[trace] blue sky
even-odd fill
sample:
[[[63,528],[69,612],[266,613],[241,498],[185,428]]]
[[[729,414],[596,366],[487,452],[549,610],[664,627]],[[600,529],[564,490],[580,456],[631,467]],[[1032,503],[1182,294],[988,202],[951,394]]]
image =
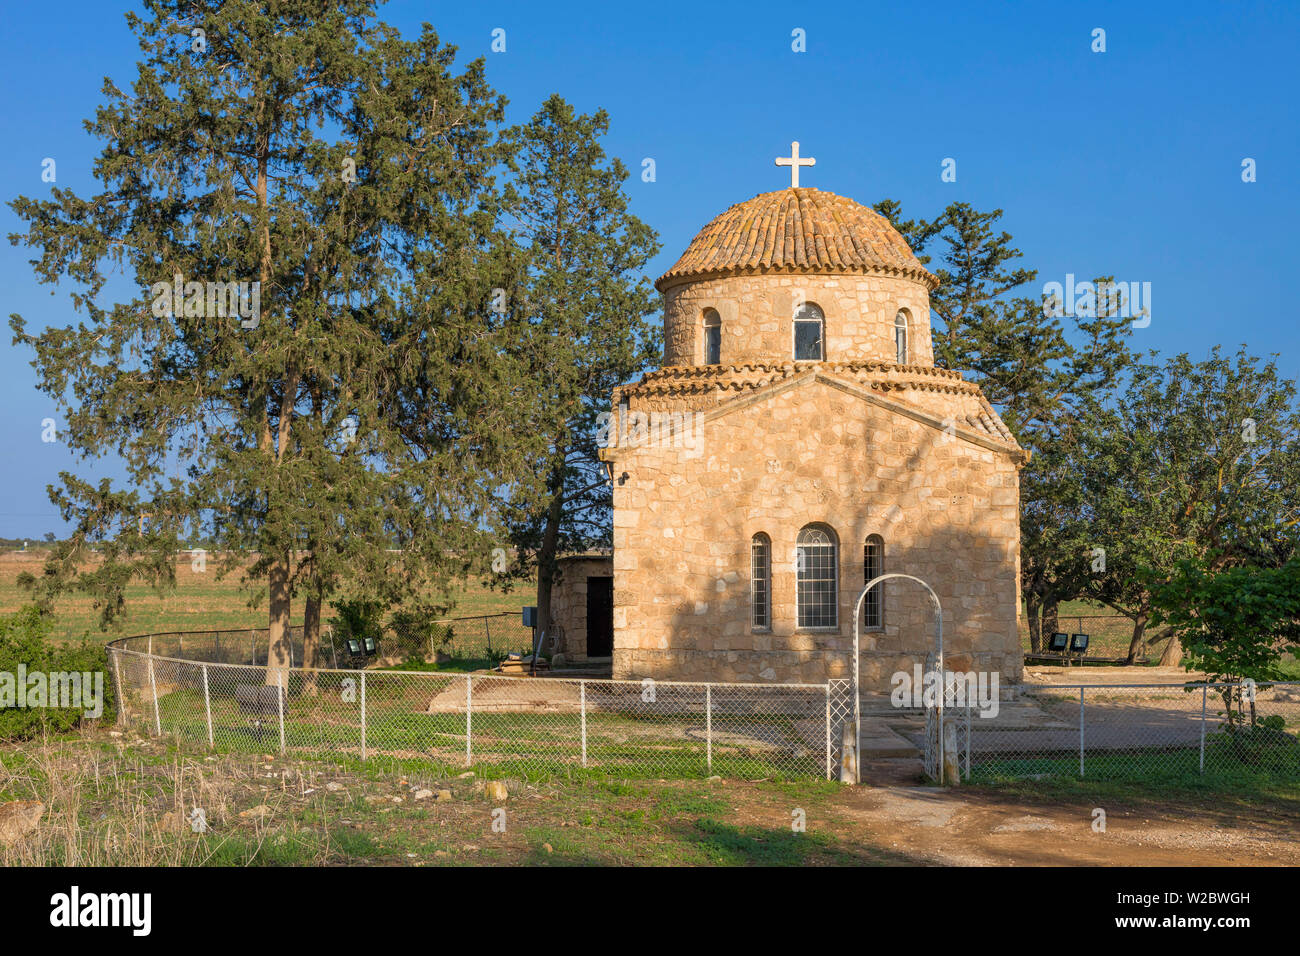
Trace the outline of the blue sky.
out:
[[[380,8],[384,18],[409,35],[426,19],[467,58],[486,55],[489,81],[510,100],[509,121],[524,121],[549,93],[558,92],[585,112],[604,106],[613,122],[606,146],[632,169],[633,210],[660,233],[664,249],[649,270],[653,277],[669,267],[701,225],[731,204],[788,185],[788,172],[773,165],[795,139],[818,163],[801,181],[870,204],[887,197],[902,201],[904,215],[930,217],[955,199],[1005,211],[1003,223],[1042,282],[1110,273],[1120,280],[1152,283],[1151,325],[1134,333],[1138,347],[1203,356],[1214,343],[1280,355],[1282,373],[1300,378],[1300,328],[1285,296],[1295,267],[1300,137],[1296,106],[1300,5],[1255,3],[927,4],[825,3],[802,8],[788,3],[434,3],[397,1]],[[104,76],[129,82],[138,49],[114,0],[79,0],[65,3],[9,5],[0,50],[4,95],[0,116],[0,194],[42,196],[41,162],[55,157],[59,184],[89,195],[97,189],[88,172],[99,147],[81,128],[98,103]],[[0,353],[0,440],[7,452],[0,476],[0,536],[34,536],[63,529],[44,488],[74,461],[63,446],[41,442],[41,419],[57,416],[52,402],[36,391],[29,353],[10,347],[7,327]],[[5,242],[0,248],[3,315],[19,312],[35,327],[75,321],[67,296],[36,284],[25,251]],[[1257,162],[1257,182],[1242,183],[1240,163],[1248,156]],[[656,181],[642,183],[639,172],[645,157],[655,160]],[[506,30],[506,52],[490,53],[492,30]],[[957,182],[940,181],[943,159],[957,161]],[[1106,30],[1106,53],[1091,52],[1095,28]],[[806,53],[790,49],[795,28],[806,31]],[[0,212],[4,235],[19,225],[6,205]],[[109,462],[80,471],[115,474]]]

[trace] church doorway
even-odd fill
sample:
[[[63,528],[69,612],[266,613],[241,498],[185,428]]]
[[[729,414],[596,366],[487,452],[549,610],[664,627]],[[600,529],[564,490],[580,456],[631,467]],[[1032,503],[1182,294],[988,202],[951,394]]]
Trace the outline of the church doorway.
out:
[[[586,610],[586,657],[591,658],[606,658],[612,656],[613,644],[613,577],[593,577],[587,577]]]

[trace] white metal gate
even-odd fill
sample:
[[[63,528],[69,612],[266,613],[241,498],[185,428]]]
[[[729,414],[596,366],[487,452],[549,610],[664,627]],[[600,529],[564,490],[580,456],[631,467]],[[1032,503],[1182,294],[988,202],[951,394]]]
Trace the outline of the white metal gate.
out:
[[[956,697],[953,686],[942,672],[935,676],[941,691],[934,699],[928,697],[923,699],[925,715],[925,731],[923,755],[923,770],[927,777],[937,782],[943,782],[942,766],[946,749],[943,739],[943,728],[949,726],[955,727],[953,755],[957,763],[957,775],[962,779],[969,779],[970,773],[971,722],[972,712],[968,695],[960,712],[956,707]],[[924,674],[928,680],[935,671],[935,655],[931,652],[927,656]]]

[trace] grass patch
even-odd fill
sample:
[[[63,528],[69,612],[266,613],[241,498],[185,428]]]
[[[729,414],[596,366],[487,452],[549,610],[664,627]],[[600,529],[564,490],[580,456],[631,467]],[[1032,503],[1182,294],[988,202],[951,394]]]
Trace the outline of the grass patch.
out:
[[[463,674],[489,670],[496,666],[496,662],[487,657],[454,657],[450,660],[441,662],[433,662],[413,660],[395,666],[376,669],[382,671],[453,673]]]
[[[0,865],[219,866],[538,864],[809,863],[853,858],[851,838],[825,825],[827,803],[839,791],[816,781],[803,792],[796,784],[749,784],[579,776],[534,782],[508,777],[507,830],[500,833],[491,826],[497,801],[487,799],[481,774],[446,773],[425,761],[382,761],[262,755],[187,753],[159,739],[112,738],[104,731],[27,747],[0,747],[0,792],[8,799],[37,799],[47,806],[39,830],[16,845],[0,848]],[[782,834],[791,803],[808,808],[827,835],[801,843]],[[209,830],[195,834],[189,816],[193,807],[203,807]],[[424,790],[452,792],[451,801],[414,796]]]
[[[1204,774],[1200,771],[1200,748],[1177,748],[1123,752],[1109,751],[1085,757],[1084,776],[1080,777],[1078,755],[985,761],[971,765],[971,784],[999,787],[1017,793],[1035,792],[1047,795],[1106,793],[1129,796],[1178,794],[1198,796],[1232,795],[1258,804],[1281,800],[1300,806],[1300,747],[1292,746],[1275,749],[1244,750],[1230,741],[1214,740],[1207,745]]]
[[[651,717],[625,711],[590,709],[586,721],[586,764],[584,768],[580,714],[576,712],[475,712],[469,724],[473,761],[466,763],[467,722],[463,713],[428,713],[427,708],[449,685],[430,677],[428,687],[414,686],[419,679],[368,682],[365,740],[367,756],[422,761],[446,774],[471,768],[490,776],[531,780],[647,777],[816,779],[824,774],[824,752],[808,746],[792,715],[765,714],[756,737],[720,736],[713,742],[711,760],[699,714],[664,714]],[[209,710],[215,753],[267,754],[280,751],[279,714],[254,718],[240,711],[228,679],[217,693],[169,686],[157,701],[157,722],[163,733],[191,748],[207,748]],[[362,736],[359,693],[347,701],[336,686],[343,675],[322,675],[318,696],[290,697],[284,721],[284,744],[289,751],[361,756]],[[152,732],[155,721],[153,696],[129,701],[132,721],[145,732]]]

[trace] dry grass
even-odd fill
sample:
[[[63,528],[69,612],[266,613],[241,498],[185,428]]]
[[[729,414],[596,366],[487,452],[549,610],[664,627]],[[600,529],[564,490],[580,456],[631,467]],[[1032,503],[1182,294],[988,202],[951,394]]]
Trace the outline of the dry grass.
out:
[[[254,607],[249,603],[255,592],[241,586],[238,572],[219,580],[210,559],[207,571],[195,573],[188,556],[178,556],[176,563],[176,589],[161,596],[141,583],[127,588],[127,615],[118,631],[106,633],[98,629],[98,613],[89,597],[77,595],[65,598],[57,604],[54,638],[63,642],[88,636],[106,640],[127,634],[265,627],[268,622],[265,601]],[[534,595],[525,587],[508,593],[483,587],[478,581],[470,581],[455,597],[455,607],[450,616],[466,616],[518,610],[522,605],[533,603]],[[13,613],[29,598],[15,583],[23,570],[39,575],[44,558],[40,551],[4,553],[0,557],[0,614]],[[303,607],[300,602],[294,606],[293,622],[301,624]]]
[[[794,792],[800,806],[819,807],[838,790],[822,780],[799,786],[761,783],[729,793],[707,781],[601,781],[581,778],[533,784],[506,778],[508,796],[494,795],[474,773],[442,775],[418,762],[334,762],[270,756],[205,755],[176,748],[171,742],[102,730],[26,746],[0,746],[0,800],[39,800],[47,809],[36,830],[0,851],[2,866],[419,865],[566,863],[785,863],[801,865],[885,862],[894,856],[852,846],[847,832],[841,838],[795,836],[786,822]],[[752,825],[742,832],[731,824],[738,800],[751,808]],[[195,834],[187,818],[193,807],[204,807],[208,832]],[[503,802],[510,822],[504,832],[493,825]]]
[[[109,743],[71,739],[6,748],[0,755],[0,800],[38,800],[46,809],[37,829],[10,846],[0,845],[0,866],[170,866],[272,864],[316,865],[337,862],[342,854],[328,827],[308,825],[305,820],[324,819],[324,792],[309,786],[300,768],[271,773],[255,759],[241,761],[168,752],[157,743],[117,736]],[[203,809],[205,832],[198,832],[190,822],[195,807]]]

